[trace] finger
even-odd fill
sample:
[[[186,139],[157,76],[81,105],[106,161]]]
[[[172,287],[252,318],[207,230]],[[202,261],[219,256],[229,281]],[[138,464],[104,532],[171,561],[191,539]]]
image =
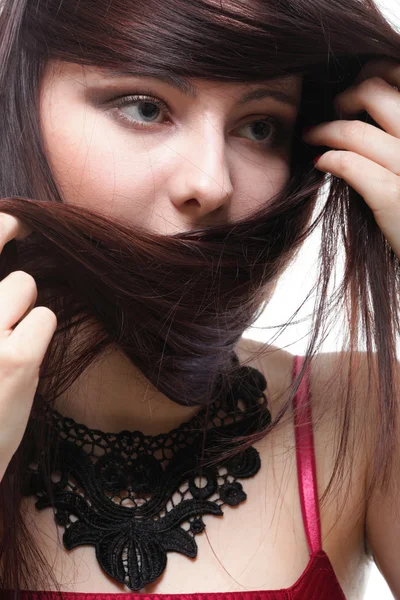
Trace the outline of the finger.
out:
[[[327,146],[338,149],[351,151],[361,155],[397,175],[400,175],[400,165],[399,161],[400,151],[400,140],[370,124],[365,123],[361,121],[341,121],[343,120],[325,123],[317,126],[302,136],[307,143],[319,146]]]
[[[400,260],[400,179],[396,175],[372,161],[353,152],[338,150],[332,150],[325,153],[316,164],[316,168],[330,173],[345,180],[348,184],[362,196],[373,212],[376,221],[396,255]]]
[[[366,79],[375,76],[381,77],[393,85],[397,86],[400,79],[400,63],[393,59],[386,58],[382,59],[374,59],[367,62],[361,70],[354,81],[354,86]]]
[[[23,239],[32,233],[32,228],[21,221],[17,218],[13,216],[6,213],[0,213],[0,253],[6,244],[13,239],[21,240]]]
[[[334,105],[337,112],[341,117],[359,113],[365,111],[388,133],[396,137],[400,137],[400,92],[394,89],[391,84],[379,77],[374,77],[361,83],[355,87],[351,87],[335,98]],[[400,77],[397,82],[400,87]]]
[[[0,338],[9,336],[10,331],[21,317],[29,311],[34,305],[37,299],[37,289],[35,281],[33,277],[24,271],[14,271],[0,282]]]
[[[7,353],[19,358],[19,362],[24,365],[30,363],[41,365],[51,340],[57,328],[57,317],[50,309],[44,306],[40,306],[32,309],[29,313],[17,326],[13,331],[7,341]]]

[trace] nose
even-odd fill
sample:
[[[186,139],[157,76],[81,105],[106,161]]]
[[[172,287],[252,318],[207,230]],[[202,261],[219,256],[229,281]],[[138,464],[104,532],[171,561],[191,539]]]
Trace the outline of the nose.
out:
[[[192,130],[184,132],[175,149],[177,159],[174,165],[174,175],[170,183],[170,199],[178,210],[188,209],[194,218],[201,217],[213,211],[230,201],[233,191],[233,185],[228,162],[225,133],[208,119],[204,119],[201,133]]]

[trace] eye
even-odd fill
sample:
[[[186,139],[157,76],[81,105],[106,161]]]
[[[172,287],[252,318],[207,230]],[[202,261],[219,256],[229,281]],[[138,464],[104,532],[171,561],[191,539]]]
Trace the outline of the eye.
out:
[[[123,97],[112,101],[112,106],[118,109],[116,113],[117,118],[128,123],[144,128],[149,127],[153,124],[158,125],[164,121],[155,121],[163,113],[170,115],[169,107],[165,101],[154,97],[150,95],[140,94]],[[130,115],[122,112],[121,108],[130,108]],[[150,90],[147,94],[153,94]]]
[[[288,128],[282,120],[276,117],[269,116],[263,119],[259,119],[251,122],[243,126],[242,129],[246,129],[256,136],[256,143],[268,146],[277,146],[282,144],[290,138]]]
[[[165,101],[153,96],[154,92],[150,90],[142,94],[126,96],[111,101],[111,106],[116,109],[116,118],[135,127],[152,129],[152,126],[160,126],[164,122],[163,115],[170,115],[169,106]],[[291,128],[282,119],[271,116],[255,120],[240,127],[238,131],[243,130],[247,131],[256,137],[255,143],[262,147],[265,146],[269,148],[281,146],[288,142],[291,136]],[[122,112],[121,108],[129,109],[129,113]]]

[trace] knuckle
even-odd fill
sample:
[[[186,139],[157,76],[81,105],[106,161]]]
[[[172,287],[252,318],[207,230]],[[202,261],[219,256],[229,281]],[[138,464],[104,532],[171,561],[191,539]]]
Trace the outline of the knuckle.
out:
[[[37,287],[36,282],[33,276],[26,272],[21,270],[11,272],[11,276],[17,279],[22,284],[26,286],[29,290],[33,290],[37,293]]]
[[[0,237],[2,238],[6,235],[10,228],[10,220],[6,214],[4,213],[0,213]]]
[[[16,217],[7,213],[0,212],[0,236],[2,237],[7,236],[11,233],[14,237],[19,235],[22,225],[21,221]]]
[[[354,139],[361,135],[365,130],[365,124],[358,120],[354,120],[352,121],[347,121],[342,123],[341,130],[341,135],[345,141]]]
[[[31,275],[25,271],[21,270],[17,270],[12,272],[13,275],[16,276],[20,277],[23,281],[23,279],[29,280],[35,282],[35,281],[32,275]]]
[[[389,196],[392,200],[396,208],[398,208],[400,200],[400,177],[396,177],[393,179],[392,177],[388,183],[387,184],[389,192]]]
[[[0,214],[0,225],[2,229],[13,224],[17,223],[17,218],[7,213],[1,211]]]
[[[339,150],[334,152],[334,155],[332,155],[332,159],[336,161],[337,161],[337,166],[340,172],[344,174],[348,168],[352,166],[353,158],[352,153],[347,151],[341,151]]]
[[[46,320],[47,321],[52,321],[53,325],[57,326],[58,321],[57,316],[51,309],[45,306],[39,306],[34,309],[35,310],[37,314],[43,314],[43,316]]]
[[[360,88],[364,89],[365,87],[367,92],[381,91],[382,89],[387,87],[387,85],[385,81],[382,77],[376,75],[371,77],[364,81],[360,84]]]
[[[33,276],[28,273],[24,271],[16,271],[20,286],[23,286],[24,292],[29,300],[32,305],[36,302],[38,295],[38,291],[36,282]]]

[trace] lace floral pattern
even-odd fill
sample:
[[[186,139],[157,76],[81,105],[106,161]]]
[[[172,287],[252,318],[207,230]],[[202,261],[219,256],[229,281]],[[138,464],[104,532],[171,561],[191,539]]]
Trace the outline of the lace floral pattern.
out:
[[[51,460],[51,482],[46,482],[41,465],[44,459],[33,454],[28,467],[22,492],[26,496],[35,495],[37,510],[53,507],[56,522],[65,528],[63,542],[68,551],[82,544],[94,545],[99,566],[111,577],[136,592],[156,580],[166,568],[168,551],[175,551],[192,558],[197,556],[197,545],[194,537],[204,531],[203,515],[223,515],[222,506],[235,506],[246,500],[246,494],[239,480],[253,477],[261,468],[258,450],[251,446],[230,459],[211,466],[207,464],[211,448],[215,449],[221,442],[254,432],[268,424],[271,418],[265,395],[266,381],[260,372],[250,367],[241,367],[240,389],[236,388],[236,399],[243,399],[248,409],[226,412],[221,401],[214,403],[211,416],[205,419],[205,409],[189,421],[168,433],[148,437],[139,432],[105,433],[78,423],[54,410],[48,411],[47,416],[54,436],[49,449]],[[264,403],[254,402],[264,397]]]

